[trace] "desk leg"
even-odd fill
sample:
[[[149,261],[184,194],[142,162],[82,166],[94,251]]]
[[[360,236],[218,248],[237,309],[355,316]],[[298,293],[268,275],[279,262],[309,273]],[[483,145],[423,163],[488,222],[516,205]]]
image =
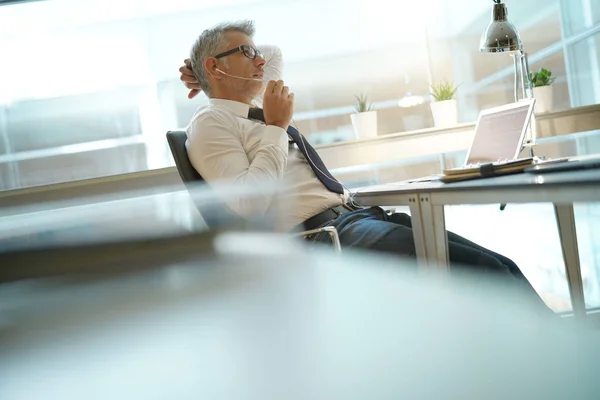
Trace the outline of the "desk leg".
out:
[[[568,284],[573,311],[576,317],[584,316],[586,312],[583,287],[580,264],[573,206],[572,204],[564,205],[554,204],[555,213],[557,222]]]
[[[429,267],[429,264],[425,242],[421,209],[421,205],[416,194],[414,197],[409,198],[409,205],[411,217],[412,228],[418,265],[420,269],[425,269]]]
[[[432,215],[434,224],[435,234],[436,251],[437,265],[442,268],[448,268],[449,261],[448,248],[448,240],[445,223],[445,215],[444,206],[432,206]]]
[[[448,265],[448,247],[447,236],[445,226],[445,221],[444,206],[432,206],[429,194],[421,194],[419,197],[423,234],[427,256],[428,263],[434,268],[443,269],[447,269]]]

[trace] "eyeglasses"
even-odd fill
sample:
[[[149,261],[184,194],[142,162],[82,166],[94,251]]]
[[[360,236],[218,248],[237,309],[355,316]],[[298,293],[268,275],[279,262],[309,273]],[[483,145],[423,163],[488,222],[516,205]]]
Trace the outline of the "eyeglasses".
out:
[[[258,56],[264,58],[263,54],[257,49],[248,45],[243,45],[216,55],[215,58],[218,59],[237,52],[241,51],[244,56],[250,59],[254,60]]]

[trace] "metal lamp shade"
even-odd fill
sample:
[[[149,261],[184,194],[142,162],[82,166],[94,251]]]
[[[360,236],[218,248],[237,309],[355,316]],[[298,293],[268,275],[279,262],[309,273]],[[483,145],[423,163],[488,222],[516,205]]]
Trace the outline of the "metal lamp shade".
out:
[[[507,9],[505,3],[495,3],[492,12],[492,20],[482,34],[480,42],[480,52],[485,53],[497,53],[518,51],[522,50],[522,43],[519,35],[514,25],[507,20]]]

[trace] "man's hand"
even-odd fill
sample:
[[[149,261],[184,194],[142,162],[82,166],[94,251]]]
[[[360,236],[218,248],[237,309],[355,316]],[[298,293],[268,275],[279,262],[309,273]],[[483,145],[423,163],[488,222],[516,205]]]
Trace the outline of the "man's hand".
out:
[[[276,81],[271,80],[267,85],[264,96],[263,108],[266,125],[275,125],[287,130],[293,114],[294,98],[294,93],[289,93],[289,89],[282,80]]]
[[[190,91],[187,98],[191,99],[194,98],[201,90],[200,86],[194,75],[192,71],[191,61],[188,59],[184,59],[184,65],[179,68],[179,72],[181,73],[180,79],[184,84]]]

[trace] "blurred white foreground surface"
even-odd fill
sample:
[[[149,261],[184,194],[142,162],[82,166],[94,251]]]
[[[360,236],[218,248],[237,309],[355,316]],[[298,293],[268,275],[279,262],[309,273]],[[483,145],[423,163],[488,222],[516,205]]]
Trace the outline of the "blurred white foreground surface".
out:
[[[222,234],[213,241],[214,250],[188,262],[120,273],[92,273],[0,284],[0,398],[4,400],[29,399],[340,399],[571,399],[596,398],[600,390],[597,370],[600,358],[598,332],[578,330],[566,321],[538,317],[513,292],[472,281],[415,274],[416,267],[409,262],[345,252],[340,256],[329,252],[309,251],[284,237]],[[144,258],[131,261],[131,267],[144,267]]]

